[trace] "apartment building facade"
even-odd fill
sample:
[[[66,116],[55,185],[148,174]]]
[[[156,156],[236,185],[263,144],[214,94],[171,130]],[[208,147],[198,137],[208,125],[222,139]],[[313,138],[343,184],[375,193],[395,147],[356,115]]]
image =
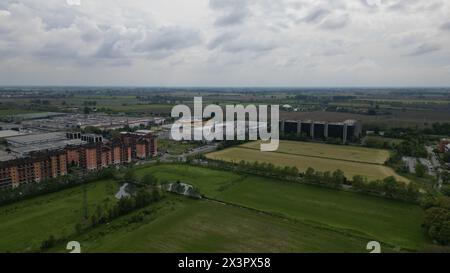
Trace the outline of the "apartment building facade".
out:
[[[34,152],[25,158],[20,158],[8,161],[0,162],[0,187],[16,187],[24,183],[40,182],[41,181],[48,178],[54,178],[62,175],[66,175],[68,171],[67,160],[67,156],[65,150],[59,150],[53,151]]]
[[[157,138],[149,131],[143,131],[134,133],[122,133],[119,138],[108,142],[104,142],[99,138],[89,138],[98,140],[75,145],[69,145],[52,150],[33,151],[26,155],[16,159],[5,161],[0,161],[0,188],[5,187],[16,187],[24,183],[38,183],[43,180],[50,178],[55,178],[68,173],[68,169],[72,166],[77,166],[83,170],[88,171],[93,171],[102,169],[112,165],[122,165],[131,163],[133,160],[146,159],[157,155]],[[67,137],[73,139],[73,135]]]

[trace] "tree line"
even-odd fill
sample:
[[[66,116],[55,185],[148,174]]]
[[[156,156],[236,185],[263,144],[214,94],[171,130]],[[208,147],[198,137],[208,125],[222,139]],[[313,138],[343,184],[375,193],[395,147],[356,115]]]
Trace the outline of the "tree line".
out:
[[[81,221],[75,224],[75,235],[80,234],[84,231],[110,222],[113,220],[136,211],[145,207],[162,199],[163,196],[159,189],[159,182],[153,175],[149,174],[146,175],[140,179],[137,178],[132,170],[128,170],[120,181],[123,183],[131,183],[136,186],[130,196],[121,198],[111,206],[107,203],[97,205],[94,212],[90,216],[86,215],[81,219]],[[43,240],[40,247],[41,250],[45,250],[53,247],[59,243],[67,240],[67,238],[57,238],[53,235],[50,235],[47,239]],[[129,223],[140,222],[144,220],[145,211],[134,215],[129,219]]]
[[[443,245],[450,245],[450,198],[446,196],[442,196],[438,197],[429,195],[422,202],[422,206],[425,211],[425,216],[423,226],[428,236],[436,243]]]
[[[305,172],[301,172],[295,167],[284,167],[276,166],[272,163],[248,162],[242,160],[238,163],[232,163],[207,159],[203,158],[199,160],[188,161],[188,162],[201,163],[196,165],[203,166],[202,162],[207,162],[207,167],[240,173],[251,174],[283,180],[304,183],[335,189],[343,189],[343,185],[347,185],[349,189],[365,194],[374,195],[386,198],[409,202],[418,203],[421,195],[418,187],[413,183],[405,183],[397,181],[395,177],[388,177],[382,180],[368,181],[365,177],[357,175],[351,180],[347,178],[342,170],[337,170],[333,172],[328,171],[324,172],[318,171],[310,167]]]
[[[116,170],[113,166],[96,171],[92,171],[85,174],[86,175],[70,174],[54,178],[47,179],[38,183],[24,183],[15,188],[6,188],[0,189],[0,205],[4,205],[8,204],[33,197],[44,194],[56,192],[84,184],[106,179],[114,179],[116,176]]]

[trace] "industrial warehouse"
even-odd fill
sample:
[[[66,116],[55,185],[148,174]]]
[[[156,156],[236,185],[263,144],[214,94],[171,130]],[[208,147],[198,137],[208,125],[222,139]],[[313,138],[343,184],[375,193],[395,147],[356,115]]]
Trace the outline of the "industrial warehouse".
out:
[[[350,142],[352,142],[360,138],[362,134],[362,127],[361,123],[355,120],[348,120],[341,122],[314,121],[310,120],[302,121],[303,120],[284,120],[280,122],[280,130],[282,134],[287,135],[293,135],[304,136],[308,138],[320,140],[331,138],[342,139],[343,144]]]
[[[113,165],[119,165],[131,163],[132,161],[157,156],[157,137],[149,130],[139,130],[135,132],[122,132],[119,137],[111,140],[104,139],[101,135],[83,134],[76,132],[61,132],[45,133],[17,136],[6,138],[8,149],[0,154],[0,187],[16,187],[24,183],[39,182],[46,179],[66,175],[70,166],[76,166],[85,171],[95,171]]]

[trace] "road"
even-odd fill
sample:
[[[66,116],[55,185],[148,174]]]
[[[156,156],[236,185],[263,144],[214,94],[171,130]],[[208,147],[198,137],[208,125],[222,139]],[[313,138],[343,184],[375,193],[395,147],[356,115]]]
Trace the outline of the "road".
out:
[[[441,165],[439,160],[438,157],[434,151],[434,147],[432,146],[426,146],[426,149],[430,156],[430,160],[432,165],[434,169],[434,175],[438,177],[438,182],[437,186],[439,190],[440,189],[442,188],[443,181],[440,174],[441,169]]]
[[[187,157],[196,155],[201,154],[203,154],[215,151],[218,147],[218,144],[210,144],[195,148],[188,152],[180,155],[171,155],[167,153],[163,154],[159,159],[160,162],[165,163],[170,163],[180,161],[185,161]],[[150,163],[154,163],[157,161],[153,159],[149,160],[143,160],[136,163],[136,165],[141,165]]]

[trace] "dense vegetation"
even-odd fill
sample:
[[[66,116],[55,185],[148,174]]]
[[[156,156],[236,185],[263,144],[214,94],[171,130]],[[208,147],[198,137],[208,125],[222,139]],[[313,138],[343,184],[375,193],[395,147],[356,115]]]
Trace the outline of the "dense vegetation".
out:
[[[443,245],[450,245],[450,198],[446,197],[436,197],[430,196],[422,202],[422,205],[425,210],[425,218],[423,226],[426,230],[427,234],[436,242]]]

